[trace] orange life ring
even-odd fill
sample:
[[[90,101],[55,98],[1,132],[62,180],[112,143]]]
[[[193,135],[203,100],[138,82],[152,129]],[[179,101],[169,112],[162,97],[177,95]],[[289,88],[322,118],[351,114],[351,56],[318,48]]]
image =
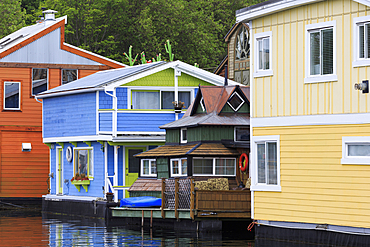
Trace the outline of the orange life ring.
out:
[[[239,167],[242,172],[246,171],[248,166],[248,157],[246,153],[244,153],[240,156],[239,161]]]

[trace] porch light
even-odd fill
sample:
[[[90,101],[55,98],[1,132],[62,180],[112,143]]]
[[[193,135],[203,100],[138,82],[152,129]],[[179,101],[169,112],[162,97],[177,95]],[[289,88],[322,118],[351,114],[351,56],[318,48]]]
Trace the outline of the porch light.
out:
[[[367,80],[365,80],[360,83],[355,83],[354,86],[355,90],[362,90],[362,93],[369,93],[369,81]]]

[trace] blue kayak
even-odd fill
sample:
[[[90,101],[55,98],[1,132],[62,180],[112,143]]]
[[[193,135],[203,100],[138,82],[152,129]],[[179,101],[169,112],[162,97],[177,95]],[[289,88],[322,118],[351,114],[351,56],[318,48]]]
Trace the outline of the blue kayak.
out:
[[[121,199],[120,203],[120,207],[156,207],[161,206],[162,200],[163,199],[149,196],[144,196],[142,197],[134,197]]]

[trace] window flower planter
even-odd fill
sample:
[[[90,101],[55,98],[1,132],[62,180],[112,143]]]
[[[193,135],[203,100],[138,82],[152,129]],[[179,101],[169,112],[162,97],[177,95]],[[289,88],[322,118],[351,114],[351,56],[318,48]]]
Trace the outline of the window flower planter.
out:
[[[81,186],[86,190],[84,191],[88,192],[88,187],[90,184],[90,180],[74,180],[70,182],[72,183],[70,184],[72,184],[76,187],[79,192],[80,192],[80,188]]]

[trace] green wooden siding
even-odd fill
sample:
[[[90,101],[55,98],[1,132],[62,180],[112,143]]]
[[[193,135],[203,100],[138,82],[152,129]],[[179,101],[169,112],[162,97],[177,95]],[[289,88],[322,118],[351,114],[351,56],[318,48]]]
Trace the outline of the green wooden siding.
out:
[[[234,127],[230,126],[202,126],[200,127],[188,128],[187,130],[188,142],[199,141],[214,141],[229,140],[233,140],[234,138]]]
[[[130,197],[135,197],[150,196],[158,198],[161,198],[161,192],[159,191],[130,191],[129,193]]]
[[[120,86],[166,86],[173,87],[174,85],[174,69],[170,68],[167,69],[162,71],[161,71],[133,81],[122,85]],[[198,87],[199,84],[208,86],[209,85],[214,85],[184,73],[181,73],[181,76],[178,77],[178,83],[179,87]]]
[[[249,113],[250,111],[250,106],[246,103],[244,103],[241,108],[236,112],[241,113]],[[234,113],[233,109],[230,107],[228,103],[227,102],[221,111],[221,113]]]
[[[206,110],[205,112],[206,109],[203,111],[203,108],[202,108],[200,103],[199,102],[196,113],[198,114],[199,113],[206,113]]]
[[[166,131],[166,143],[179,143],[180,141],[180,130],[178,129],[169,129],[167,130]]]
[[[157,174],[159,179],[162,178],[169,178],[168,161],[168,159],[166,158],[159,158],[156,160],[157,168]]]

